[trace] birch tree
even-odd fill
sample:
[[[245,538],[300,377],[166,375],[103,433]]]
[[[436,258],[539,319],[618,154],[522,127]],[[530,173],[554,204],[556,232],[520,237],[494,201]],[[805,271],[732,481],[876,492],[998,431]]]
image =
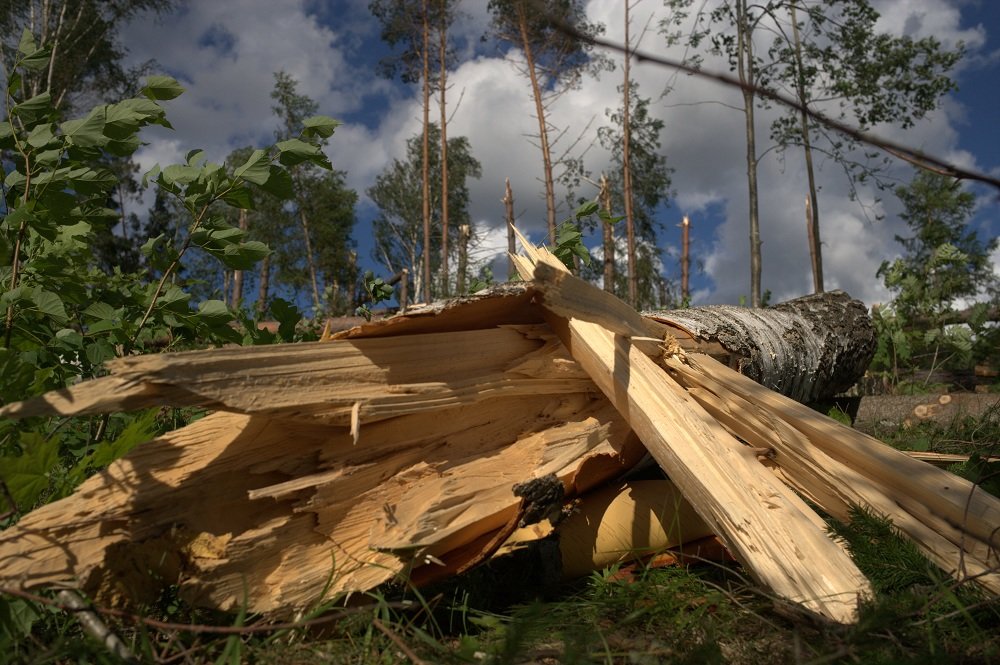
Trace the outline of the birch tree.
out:
[[[853,193],[858,184],[872,181],[886,187],[880,172],[887,158],[861,149],[857,140],[832,132],[800,110],[788,109],[771,123],[769,146],[761,152],[753,117],[758,100],[750,86],[785,89],[805,108],[818,111],[866,131],[883,122],[907,129],[933,109],[954,86],[947,73],[961,57],[961,47],[949,50],[933,37],[919,39],[891,35],[877,30],[878,13],[868,0],[774,0],[750,5],[744,0],[727,0],[711,11],[698,14],[687,44],[697,49],[707,38],[712,52],[726,57],[741,82],[746,137],[751,259],[751,306],[760,306],[761,247],[758,209],[757,162],[766,152],[796,146],[803,147],[809,191],[809,223],[810,251],[813,257],[814,290],[823,290],[821,239],[819,220],[818,183],[813,162],[817,151],[842,167]],[[686,10],[694,4],[691,0],[670,0],[672,8]],[[771,38],[771,47],[765,50],[756,46]]]
[[[771,124],[771,139],[780,151],[798,145],[803,151],[808,185],[810,254],[813,259],[814,291],[824,290],[818,185],[814,165],[814,152],[840,165],[854,193],[856,184],[872,181],[882,189],[890,184],[881,177],[889,156],[861,152],[856,140],[835,134],[808,116],[806,109],[817,110],[854,124],[864,132],[884,122],[906,129],[935,109],[955,85],[948,73],[962,57],[963,48],[947,49],[935,37],[916,38],[886,34],[877,30],[878,13],[867,0],[827,0],[821,3],[798,0],[769,10],[777,32],[768,56],[774,85],[788,89],[803,107],[799,111],[788,110]]]

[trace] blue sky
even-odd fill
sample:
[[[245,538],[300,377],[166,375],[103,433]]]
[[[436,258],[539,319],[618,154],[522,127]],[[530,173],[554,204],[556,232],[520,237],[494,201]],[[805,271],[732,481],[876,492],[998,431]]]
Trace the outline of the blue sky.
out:
[[[404,154],[406,140],[420,131],[419,90],[377,78],[373,66],[386,51],[365,0],[312,1],[286,0],[190,0],[182,11],[158,21],[140,18],[123,32],[123,42],[136,62],[155,57],[165,71],[179,78],[189,90],[167,108],[175,132],[150,132],[139,160],[144,167],[178,161],[190,148],[201,147],[220,160],[235,146],[269,141],[276,123],[269,98],[274,70],[286,70],[300,82],[300,90],[320,103],[320,111],[344,121],[327,148],[335,167],[347,171],[347,183],[361,194],[355,237],[365,266],[386,272],[370,259],[372,206],[363,194],[388,163]],[[696,304],[736,302],[748,289],[745,158],[741,115],[727,106],[738,103],[737,92],[644,63],[632,68],[643,94],[653,97],[653,112],[664,121],[663,148],[674,173],[674,199],[661,215],[666,274],[674,276],[680,217],[691,216],[694,252],[705,268],[692,280]],[[474,156],[483,164],[483,179],[470,183],[471,210],[481,241],[477,258],[488,262],[506,247],[501,201],[504,178],[511,177],[520,224],[541,241],[545,217],[539,152],[527,136],[537,129],[529,87],[511,63],[519,53],[501,54],[478,40],[487,26],[486,1],[462,3],[465,14],[453,30],[462,59],[450,76],[452,121],[448,134],[468,136]],[[963,0],[876,0],[885,31],[935,36],[948,45],[964,40],[969,55],[955,73],[960,88],[934,114],[907,131],[885,126],[878,133],[965,165],[1000,176],[1000,138],[996,131],[1000,99],[1000,8],[995,2]],[[821,220],[827,288],[842,288],[871,304],[889,299],[875,274],[881,261],[899,254],[894,236],[904,231],[893,196],[863,188],[858,192],[868,211],[850,199],[848,185],[834,164],[819,163]],[[805,178],[800,156],[791,152],[781,161],[771,153],[760,164],[764,283],[778,301],[807,293],[811,286],[804,220]],[[565,95],[552,106],[552,121],[573,137],[595,135],[608,107],[618,106],[615,89],[622,79],[620,68]],[[1000,192],[973,186],[981,200],[973,224],[984,238],[1000,234]],[[608,39],[622,40],[621,0],[592,0],[586,4],[589,19],[606,23]],[[665,14],[660,0],[644,0],[633,11],[633,34]],[[677,55],[654,30],[644,36],[639,48],[670,56]],[[597,145],[586,153],[587,165],[595,174],[608,167],[608,156]],[[911,177],[910,167],[897,163],[888,174],[903,182]],[[769,110],[758,116],[758,133],[766,138]],[[724,64],[707,61],[706,68],[724,69]],[[659,98],[668,83],[673,92]]]

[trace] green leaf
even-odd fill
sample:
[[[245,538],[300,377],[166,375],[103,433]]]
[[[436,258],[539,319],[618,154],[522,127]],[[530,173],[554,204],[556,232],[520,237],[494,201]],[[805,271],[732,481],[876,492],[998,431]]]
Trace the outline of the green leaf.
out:
[[[34,121],[52,111],[51,96],[47,91],[40,94],[13,106],[10,111],[19,117],[27,123],[33,123]]]
[[[149,409],[144,412],[127,426],[115,440],[101,444],[95,450],[88,461],[88,465],[92,467],[104,467],[122,457],[138,445],[152,439],[157,433],[156,421],[159,409]]]
[[[34,366],[23,361],[20,353],[12,349],[0,348],[0,399],[5,403],[23,400],[29,396],[29,390],[34,378]]]
[[[54,131],[54,125],[51,123],[43,123],[34,127],[27,138],[27,143],[33,147],[38,148],[44,147],[55,138]]]
[[[38,49],[33,34],[29,28],[25,27],[22,32],[19,42],[18,49],[19,54],[26,56],[32,56]]]
[[[39,433],[31,432],[21,432],[19,441],[24,453],[16,457],[0,457],[0,476],[5,482],[20,510],[26,512],[34,506],[40,495],[49,487],[49,474],[58,463],[58,454],[59,440],[55,437],[47,439]]]
[[[599,205],[596,200],[583,203],[575,210],[574,216],[578,219],[595,214],[599,211]]]
[[[278,142],[275,146],[279,152],[279,162],[286,166],[292,166],[309,161],[325,168],[332,168],[332,164],[322,151],[321,147],[301,140],[293,138],[285,141]]]
[[[37,287],[31,299],[39,311],[53,319],[57,323],[62,324],[69,320],[63,303],[59,296],[52,292]]]
[[[161,294],[157,300],[157,307],[164,309],[168,309],[184,313],[189,312],[187,304],[191,296],[178,286],[171,284]]]
[[[270,165],[269,170],[269,176],[266,182],[260,185],[262,190],[281,200],[290,199],[294,193],[293,184],[291,176],[286,170],[276,165]]]
[[[334,132],[335,128],[342,123],[328,116],[318,115],[307,118],[303,121],[303,127],[302,136],[307,138],[315,136],[322,138],[329,138]]]
[[[135,134],[142,125],[146,124],[148,114],[138,110],[132,105],[124,103],[105,106],[103,134],[108,138],[115,140],[123,140]]]
[[[117,178],[113,172],[108,169],[101,168],[95,169],[88,167],[85,167],[72,170],[66,175],[78,192],[86,194],[101,194],[106,192],[117,184]]]
[[[201,174],[201,169],[187,165],[178,164],[174,164],[165,168],[160,175],[160,181],[172,184],[187,184],[196,180]]]
[[[208,326],[213,327],[228,324],[234,318],[232,313],[223,301],[219,300],[206,300],[198,304],[197,316]]]
[[[173,99],[182,94],[186,90],[176,80],[168,76],[156,75],[147,77],[146,84],[141,91],[142,94],[151,99],[156,100],[168,100]]]
[[[76,349],[82,348],[84,339],[82,335],[74,329],[68,328],[64,328],[57,331],[55,337],[59,341],[65,346]]]
[[[68,143],[84,148],[93,147],[99,147],[105,144],[108,139],[104,134],[105,114],[103,107],[97,107],[84,118],[71,120],[61,123],[60,128]]]
[[[257,185],[264,185],[270,176],[270,164],[265,151],[259,148],[253,152],[245,163],[234,170],[234,178],[242,178],[247,181]]]
[[[254,209],[252,193],[247,187],[235,187],[223,193],[222,200],[229,205],[236,208],[245,210]]]
[[[18,643],[23,644],[22,640],[31,634],[33,625],[40,619],[42,615],[35,605],[25,600],[4,595],[0,600],[0,648],[6,653],[11,653]]]
[[[278,333],[282,340],[288,342],[293,341],[296,326],[303,316],[295,305],[281,298],[275,298],[270,304],[270,312],[279,322],[279,326]]]
[[[85,347],[85,354],[89,362],[95,366],[103,364],[106,361],[115,358],[117,355],[114,348],[108,340],[103,338],[99,338]]]
[[[198,168],[201,163],[206,160],[206,154],[204,150],[200,149],[193,149],[188,152],[185,157],[185,163],[190,166]]]

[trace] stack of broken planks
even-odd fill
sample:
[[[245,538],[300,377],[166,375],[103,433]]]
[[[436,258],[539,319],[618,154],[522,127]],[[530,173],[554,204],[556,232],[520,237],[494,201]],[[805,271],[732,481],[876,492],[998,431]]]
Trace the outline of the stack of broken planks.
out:
[[[0,586],[74,585],[107,602],[138,598],[176,582],[189,601],[220,608],[291,615],[327,598],[363,592],[403,575],[417,585],[468,569],[554,528],[573,535],[563,548],[590,549],[582,554],[595,566],[626,555],[628,549],[665,548],[715,534],[758,582],[784,601],[842,623],[856,621],[858,604],[872,593],[862,573],[804,498],[827,513],[845,521],[852,506],[865,506],[891,519],[933,561],[960,580],[971,580],[999,594],[1000,501],[960,478],[906,456],[771,390],[729,366],[740,366],[716,341],[700,340],[687,328],[663,318],[640,317],[631,307],[567,273],[546,250],[526,244],[527,257],[516,257],[519,272],[534,279],[529,285],[453,307],[349,331],[329,342],[121,358],[108,364],[111,375],[0,409],[0,417],[64,416],[160,406],[202,406],[214,411],[185,427],[144,444],[87,481],[71,496],[31,512],[0,534]],[[648,452],[669,476],[670,483],[624,486],[618,479]],[[607,545],[597,535],[605,514],[615,510],[643,527],[624,529],[629,534]],[[821,368],[787,383],[787,368],[764,382],[791,394],[813,392]],[[798,341],[821,363],[830,360],[820,344]],[[578,572],[580,551],[564,551],[564,562]],[[657,531],[656,539],[634,540],[635,534]],[[564,506],[576,501],[576,514],[565,515]]]

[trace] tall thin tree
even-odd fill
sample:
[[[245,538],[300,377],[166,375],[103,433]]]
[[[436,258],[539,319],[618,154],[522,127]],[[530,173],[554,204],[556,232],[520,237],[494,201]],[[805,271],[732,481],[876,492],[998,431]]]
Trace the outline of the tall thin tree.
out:
[[[554,244],[556,240],[557,201],[555,191],[555,167],[557,160],[553,155],[552,125],[548,106],[562,93],[577,86],[585,72],[594,72],[607,65],[607,60],[591,53],[591,46],[566,34],[554,25],[553,20],[572,26],[581,33],[596,35],[603,31],[603,25],[587,23],[582,0],[490,0],[491,32],[497,40],[519,48],[524,60],[521,71],[529,79],[538,125],[538,142],[541,152],[547,228],[550,243]]]

